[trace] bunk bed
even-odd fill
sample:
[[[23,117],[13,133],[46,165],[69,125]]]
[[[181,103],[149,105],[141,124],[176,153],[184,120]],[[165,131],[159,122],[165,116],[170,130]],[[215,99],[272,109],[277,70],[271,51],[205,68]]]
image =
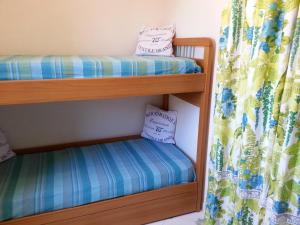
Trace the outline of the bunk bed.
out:
[[[175,38],[173,42],[176,57],[170,58],[132,57],[128,58],[116,57],[104,58],[85,57],[81,58],[67,57],[58,57],[43,59],[30,59],[20,56],[13,58],[2,58],[2,63],[6,60],[12,65],[16,65],[13,61],[22,62],[16,68],[0,65],[0,105],[31,104],[57,102],[120,98],[134,96],[163,95],[163,108],[167,110],[170,94],[199,107],[201,111],[198,136],[197,159],[194,163],[174,145],[157,143],[143,139],[138,135],[57,145],[15,150],[20,155],[0,165],[0,176],[3,170],[10,171],[12,177],[0,178],[0,187],[7,183],[5,194],[0,206],[1,224],[14,225],[37,224],[117,224],[128,225],[143,224],[201,210],[203,202],[207,141],[208,137],[209,115],[212,80],[212,71],[214,55],[214,42],[208,38]],[[56,169],[49,172],[54,163],[66,174],[72,184],[76,183],[81,193],[75,201],[69,192],[48,190],[34,193],[31,189],[40,187],[43,179],[49,179],[53,182],[67,182]],[[23,189],[22,184],[38,178],[40,183],[25,188],[19,193],[27,193],[26,197],[14,195],[14,188]],[[28,72],[29,65],[45,62],[39,72]],[[72,168],[77,172],[67,170],[66,162],[75,162]],[[195,57],[198,48],[204,49],[202,58]],[[55,206],[53,198],[66,200]],[[68,66],[79,60],[79,66],[74,69]],[[87,187],[82,179],[90,175]],[[34,210],[23,206],[34,205]],[[99,164],[107,164],[105,168],[100,168]],[[45,171],[38,175],[33,171]],[[18,176],[13,176],[14,171],[18,171]],[[53,77],[53,70],[58,70]],[[23,173],[21,180],[17,177]],[[105,171],[110,171],[109,177]],[[153,69],[153,65],[160,70]],[[85,71],[78,73],[73,71]],[[24,169],[21,165],[27,165]],[[77,180],[75,174],[80,177]],[[3,208],[5,204],[10,206]],[[93,173],[88,171],[98,171]]]

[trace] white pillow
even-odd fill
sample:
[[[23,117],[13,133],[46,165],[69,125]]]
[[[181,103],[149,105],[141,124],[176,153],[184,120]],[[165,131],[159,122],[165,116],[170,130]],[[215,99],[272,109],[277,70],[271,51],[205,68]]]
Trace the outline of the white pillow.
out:
[[[175,144],[175,139],[174,141],[177,119],[177,112],[175,111],[165,111],[153,106],[147,104],[145,119],[144,127],[141,136],[148,139],[164,143],[168,143]]]
[[[11,158],[15,156],[15,154],[11,149],[8,143],[7,144],[7,139],[3,132],[0,129],[0,163]]]
[[[173,49],[172,42],[175,34],[175,30],[174,26],[168,26],[164,27],[145,27],[140,31],[137,48],[136,51],[136,55],[140,55],[161,56],[173,56]]]

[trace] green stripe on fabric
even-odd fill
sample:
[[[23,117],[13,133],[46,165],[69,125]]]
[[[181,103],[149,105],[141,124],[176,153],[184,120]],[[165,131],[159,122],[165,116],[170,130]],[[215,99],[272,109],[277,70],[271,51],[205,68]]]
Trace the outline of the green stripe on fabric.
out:
[[[26,60],[20,60],[20,62],[18,64],[18,70],[19,74],[22,74],[22,79],[28,80],[29,78],[29,81],[32,77],[31,68],[30,62],[29,62]]]
[[[64,57],[62,58],[63,64],[62,63],[63,67],[64,68],[62,68],[64,76],[62,77],[67,78],[72,78],[74,73],[74,71],[72,59],[71,57]]]
[[[142,76],[147,74],[148,69],[148,65],[146,61],[137,61],[137,65],[136,74],[142,75]]]
[[[170,71],[173,71],[170,73],[174,74],[177,74],[179,69],[179,63],[175,61],[171,61],[170,64],[170,69],[171,67]]]
[[[106,57],[103,57],[103,61],[101,63],[102,65],[103,77],[111,77],[111,76],[113,73],[113,65],[111,61],[112,60],[108,60],[110,59]]]

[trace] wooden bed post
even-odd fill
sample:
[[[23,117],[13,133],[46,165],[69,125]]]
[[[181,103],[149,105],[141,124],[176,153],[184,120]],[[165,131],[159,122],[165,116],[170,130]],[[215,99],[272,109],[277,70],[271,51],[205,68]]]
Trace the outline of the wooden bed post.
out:
[[[204,47],[204,73],[207,74],[206,79],[205,86],[205,90],[200,95],[199,103],[200,111],[199,127],[198,134],[197,157],[196,171],[198,180],[198,190],[197,207],[197,211],[203,210],[203,206],[205,195],[205,183],[206,175],[205,177],[206,171],[206,162],[208,149],[209,127],[210,119],[211,97],[213,78],[213,72],[214,58],[215,54],[214,53],[215,45],[212,40],[210,46]]]
[[[198,211],[202,210],[205,196],[205,181],[206,163],[209,133],[210,111],[211,96],[213,77],[213,70],[215,51],[215,44],[213,40],[209,38],[203,38],[199,39],[195,38],[186,38],[182,39],[175,40],[174,45],[178,47],[180,52],[179,56],[190,57],[194,57],[194,55],[190,56],[188,51],[180,48],[184,48],[185,46],[202,47],[204,48],[204,55],[203,59],[194,59],[201,67],[205,76],[204,87],[204,91],[195,93],[187,93],[175,94],[175,96],[200,108],[200,113],[198,133],[197,154],[196,166],[197,184],[197,199],[196,210]],[[184,53],[182,56],[182,52]]]
[[[169,111],[169,96],[170,95],[166,94],[164,95],[163,96],[163,101],[162,108],[167,111],[168,109]]]

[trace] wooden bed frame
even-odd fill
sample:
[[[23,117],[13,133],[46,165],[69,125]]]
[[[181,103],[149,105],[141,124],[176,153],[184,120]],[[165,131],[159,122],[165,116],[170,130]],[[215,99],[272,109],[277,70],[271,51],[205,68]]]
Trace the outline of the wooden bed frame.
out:
[[[202,74],[154,76],[140,77],[117,78],[76,79],[54,80],[20,81],[0,81],[0,105],[28,104],[37,103],[106,99],[134,96],[163,95],[163,108],[168,110],[169,94],[173,94],[179,98],[201,108],[201,112],[199,122],[196,169],[197,181],[190,183],[161,189],[89,204],[82,206],[45,213],[2,222],[1,225],[37,225],[46,224],[99,225],[135,225],[144,224],[184,214],[201,210],[204,197],[204,190],[207,144],[209,124],[210,104],[215,47],[213,40],[206,38],[175,38],[173,44],[178,56],[194,58],[202,68]],[[18,153],[30,153],[40,151],[46,151],[57,150],[72,146],[81,146],[132,139],[140,136],[133,136],[58,145],[18,150],[14,150]],[[203,59],[195,59],[194,54],[197,47],[205,49]]]

